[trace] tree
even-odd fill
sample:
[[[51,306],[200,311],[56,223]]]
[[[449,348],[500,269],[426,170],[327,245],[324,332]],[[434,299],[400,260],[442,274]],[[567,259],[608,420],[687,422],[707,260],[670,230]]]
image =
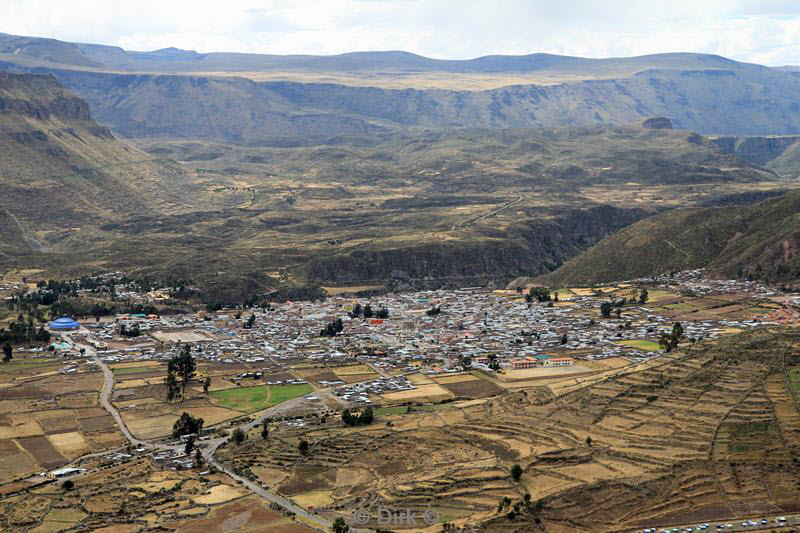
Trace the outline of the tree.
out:
[[[196,368],[196,362],[191,353],[191,346],[187,344],[182,348],[180,353],[172,357],[168,364],[168,376],[173,373],[181,378],[181,398],[185,397],[185,391],[190,381],[195,374]]]
[[[389,311],[387,308],[383,307],[383,308],[379,309],[376,314],[376,317],[380,319],[387,319],[389,316]]]
[[[269,436],[269,428],[267,420],[263,420],[262,425],[261,432],[260,432],[262,439],[266,440]]]
[[[621,310],[618,306],[614,311],[617,318],[618,319],[620,319],[621,315]]]
[[[671,333],[662,332],[659,338],[659,344],[667,353],[678,346],[680,342],[684,337],[684,330],[680,322],[675,322],[672,329]]]
[[[467,356],[462,356],[461,360],[460,361],[460,365],[464,371],[466,371],[470,369],[472,365],[472,361],[471,357]]]
[[[203,418],[195,417],[186,412],[183,412],[179,419],[175,423],[173,426],[172,436],[175,438],[185,435],[198,434],[202,429],[204,422]]]
[[[439,306],[434,306],[436,307],[432,307],[426,311],[426,315],[429,316],[436,316],[440,314],[441,312],[441,307]]]
[[[200,450],[200,448],[196,448],[195,450],[195,454],[194,461],[195,465],[199,467],[203,465],[204,463],[204,459]]]
[[[354,317],[360,317],[362,314],[362,307],[360,303],[356,303],[353,308],[352,312]]]
[[[523,472],[522,467],[518,464],[514,464],[511,469],[511,474],[512,478],[516,481],[519,481]]]
[[[368,425],[373,423],[374,419],[374,415],[372,407],[368,405],[360,414],[358,418],[358,425]]]
[[[13,357],[13,349],[10,343],[11,342],[6,342],[3,346],[3,355],[4,353],[3,361],[6,362],[10,361]]]
[[[605,318],[609,318],[611,314],[612,309],[612,305],[611,302],[603,302],[600,307],[602,316]]]
[[[69,479],[66,479],[62,484],[62,488],[66,491],[72,490],[73,489],[75,485],[73,480]]]
[[[363,315],[365,319],[366,319],[370,318],[374,316],[374,313],[371,307],[371,304],[367,303],[364,307]]]
[[[168,372],[165,382],[167,387],[167,398],[170,402],[177,398],[180,389],[177,380],[175,376],[172,372]]]
[[[304,439],[299,442],[298,446],[298,450],[301,454],[305,456],[309,453],[309,444],[307,440]]]
[[[645,304],[647,301],[649,296],[648,293],[647,289],[643,288],[639,294],[639,296],[638,300],[640,304]]]
[[[591,436],[587,436],[586,438],[586,442],[587,446],[591,447],[593,442]]]
[[[195,441],[193,437],[189,437],[186,441],[184,449],[184,454],[189,455],[192,451],[194,449]]]
[[[344,423],[349,426],[355,425],[353,423],[353,416],[350,410],[351,409],[345,408],[342,413],[341,417],[343,422]]]
[[[236,427],[238,428],[234,429],[231,435],[231,439],[237,446],[246,440],[247,436],[245,432],[241,427]]]
[[[568,337],[566,333],[563,333],[560,340],[560,344],[563,345],[567,343],[568,341]]]
[[[252,329],[256,320],[255,314],[251,314],[251,315],[245,324],[245,328],[248,329]]]
[[[673,348],[672,340],[672,336],[666,333],[662,332],[659,337],[659,344],[662,349],[666,352],[670,352]]]
[[[509,507],[511,504],[511,499],[506,496],[499,502],[498,507],[498,513]]]
[[[211,384],[211,376],[207,377],[206,378],[203,383],[203,390],[204,394],[208,395],[209,388]]]
[[[332,528],[332,533],[347,533],[351,530],[342,517],[338,517],[333,523]]]

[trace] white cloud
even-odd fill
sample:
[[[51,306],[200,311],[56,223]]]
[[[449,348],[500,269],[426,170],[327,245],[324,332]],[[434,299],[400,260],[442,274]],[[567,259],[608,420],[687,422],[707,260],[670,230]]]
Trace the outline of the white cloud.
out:
[[[100,0],[0,0],[0,32],[51,37],[64,40],[118,45],[131,50],[148,50],[170,46],[205,51],[231,51],[282,54],[330,54],[350,51],[400,49],[436,58],[467,58],[490,54],[515,54],[543,52],[594,57],[624,56],[677,51],[717,53],[734,59],[775,65],[800,63],[800,3],[795,1],[705,0],[559,0],[229,0],[225,2],[201,0],[139,0],[131,2]]]

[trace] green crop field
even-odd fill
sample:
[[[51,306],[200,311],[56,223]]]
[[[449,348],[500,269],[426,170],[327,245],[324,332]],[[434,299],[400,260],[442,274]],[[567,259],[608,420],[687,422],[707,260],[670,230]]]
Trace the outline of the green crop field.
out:
[[[644,340],[624,340],[616,342],[618,344],[631,347],[643,350],[652,351],[656,351],[661,349],[660,345],[656,342]]]
[[[800,368],[794,368],[789,370],[788,374],[790,383],[792,388],[795,392],[800,393]]]
[[[140,367],[131,367],[113,368],[112,371],[115,376],[119,376],[131,374],[142,373],[156,372],[162,369],[158,367],[153,367],[144,366]]]
[[[387,416],[394,415],[403,414],[407,413],[407,406],[396,406],[394,407],[383,407],[375,409],[375,416],[379,417],[382,416]]]
[[[306,394],[312,390],[311,386],[307,384],[295,384],[291,385],[265,385],[246,387],[240,387],[211,392],[210,397],[218,400],[221,406],[243,412],[252,412],[262,410],[289,400]]]

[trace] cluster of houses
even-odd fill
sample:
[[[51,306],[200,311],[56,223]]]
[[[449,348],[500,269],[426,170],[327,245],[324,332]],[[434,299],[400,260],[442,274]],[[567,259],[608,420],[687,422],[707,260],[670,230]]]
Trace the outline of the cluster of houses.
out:
[[[417,371],[431,373],[461,371],[467,363],[487,371],[499,367],[508,371],[579,365],[581,361],[617,357],[639,360],[659,355],[659,350],[639,348],[631,341],[656,340],[661,332],[670,332],[674,320],[647,304],[625,304],[620,317],[601,318],[600,307],[607,297],[579,290],[557,302],[528,302],[515,292],[468,288],[391,294],[369,300],[338,296],[319,302],[291,302],[272,304],[269,309],[228,310],[176,315],[120,315],[115,322],[87,322],[90,338],[106,361],[167,360],[180,350],[177,339],[192,339],[193,353],[207,361],[222,364],[234,363],[251,367],[236,378],[269,379],[269,372],[300,363],[346,364],[357,360],[367,362],[389,374]],[[755,297],[770,298],[780,294],[776,289],[755,282],[707,279],[700,270],[695,270],[632,282],[673,292],[700,296],[723,293],[746,293]],[[720,319],[684,321],[685,336],[698,339],[712,338],[731,328],[742,328],[764,323],[748,319]],[[376,393],[414,388],[405,378],[387,378],[363,384],[363,390],[350,385],[336,389],[354,400]],[[357,303],[389,311],[388,319],[352,315]],[[320,337],[320,331],[337,318],[342,320],[343,332],[332,337]],[[123,339],[118,332],[120,324],[137,325],[142,335],[134,339]],[[324,388],[344,385],[339,380],[319,382]],[[269,384],[293,383],[282,379]],[[137,292],[135,298],[147,297]]]
[[[414,384],[404,376],[394,376],[392,377],[385,377],[334,389],[333,393],[342,399],[350,403],[356,404],[361,403],[371,403],[367,396],[371,395],[380,395],[389,392],[395,392],[407,390],[412,390],[416,388]]]

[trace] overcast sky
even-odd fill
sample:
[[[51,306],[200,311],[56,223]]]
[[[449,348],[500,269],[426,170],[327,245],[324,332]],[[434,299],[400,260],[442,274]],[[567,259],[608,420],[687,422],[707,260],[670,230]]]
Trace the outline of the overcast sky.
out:
[[[151,50],[171,46],[204,52],[225,51],[283,54],[326,54],[370,50],[404,50],[435,58],[461,59],[490,54],[521,54],[541,52],[592,57],[613,57],[676,51],[715,53],[738,60],[773,65],[800,64],[800,1],[770,0],[625,0],[287,0],[0,0],[0,33],[53,37],[62,40],[117,45],[130,50]]]

